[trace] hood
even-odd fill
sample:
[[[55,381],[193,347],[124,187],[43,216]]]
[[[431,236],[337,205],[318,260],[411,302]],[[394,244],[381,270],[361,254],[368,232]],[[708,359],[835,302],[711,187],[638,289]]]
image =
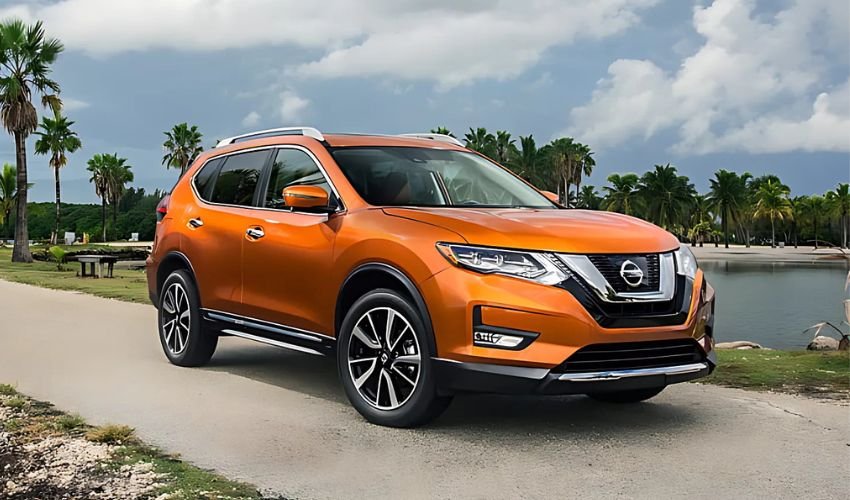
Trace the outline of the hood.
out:
[[[608,253],[621,254],[666,252],[678,248],[679,242],[673,235],[654,225],[636,218],[616,213],[573,209],[550,210],[520,209],[432,208],[413,208],[392,207],[383,209],[386,214],[418,221],[445,228],[462,236],[469,244],[495,247],[583,254]]]

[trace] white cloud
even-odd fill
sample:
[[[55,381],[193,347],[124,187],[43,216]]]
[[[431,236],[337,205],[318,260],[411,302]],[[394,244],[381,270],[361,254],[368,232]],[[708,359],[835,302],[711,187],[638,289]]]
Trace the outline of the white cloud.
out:
[[[679,139],[672,149],[679,152],[704,153],[723,151],[776,152],[796,150],[817,151],[850,151],[850,96],[844,84],[832,89],[834,61],[848,58],[848,29],[845,21],[850,13],[846,0],[797,1],[768,20],[754,13],[755,0],[715,0],[710,6],[694,8],[693,26],[705,40],[704,44],[683,60],[675,73],[666,72],[653,62],[645,60],[616,60],[609,66],[607,77],[600,80],[589,102],[570,111],[571,126],[566,132],[598,147],[617,144],[633,137],[647,138],[664,129],[677,129]]]
[[[471,0],[460,2],[449,0],[372,0],[368,1],[326,0],[319,9],[314,3],[300,0],[62,0],[54,2],[20,3],[0,9],[0,18],[12,16],[44,20],[50,34],[61,38],[68,48],[103,57],[120,52],[156,49],[191,50],[214,50],[272,45],[291,45],[325,51],[324,57],[295,66],[292,73],[306,77],[329,78],[356,76],[384,76],[406,80],[436,81],[442,89],[485,78],[511,78],[536,64],[546,49],[582,38],[596,39],[619,33],[638,22],[638,14],[659,0],[598,0],[591,2],[576,0]]]
[[[62,107],[63,111],[68,112],[76,111],[90,107],[90,103],[85,101],[72,98],[64,97],[60,96],[62,101]]]
[[[309,106],[310,102],[308,99],[300,97],[297,93],[291,90],[285,90],[280,95],[280,116],[284,123],[293,122],[302,118],[303,111]]]
[[[257,111],[252,111],[243,118],[241,123],[245,127],[253,127],[259,124],[262,117]]]

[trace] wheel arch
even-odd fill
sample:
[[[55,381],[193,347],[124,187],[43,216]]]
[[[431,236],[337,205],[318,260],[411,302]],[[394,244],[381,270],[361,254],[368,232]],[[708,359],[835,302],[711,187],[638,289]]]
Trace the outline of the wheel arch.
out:
[[[401,270],[389,264],[377,262],[361,264],[347,276],[340,288],[336,301],[334,323],[334,332],[337,338],[346,313],[353,303],[367,292],[379,288],[386,288],[394,290],[410,299],[414,307],[420,315],[426,329],[425,336],[430,346],[433,357],[437,355],[436,341],[429,311],[423,296],[411,278]]]
[[[201,301],[200,294],[195,273],[191,263],[186,255],[177,251],[172,251],[166,255],[157,267],[156,282],[156,293],[158,298],[161,293],[162,286],[169,275],[178,270],[184,270],[188,272],[198,293],[199,302]]]

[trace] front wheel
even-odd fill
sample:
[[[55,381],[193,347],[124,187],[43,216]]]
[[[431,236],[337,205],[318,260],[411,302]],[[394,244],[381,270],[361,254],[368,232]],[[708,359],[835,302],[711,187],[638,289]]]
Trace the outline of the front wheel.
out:
[[[394,427],[413,427],[427,423],[445,410],[452,398],[437,395],[434,370],[431,361],[432,354],[424,323],[418,313],[405,297],[390,289],[379,289],[365,295],[355,302],[345,316],[338,341],[337,358],[340,377],[349,400],[358,412],[372,423]]]
[[[647,400],[657,395],[664,390],[665,386],[652,388],[621,391],[591,393],[587,394],[590,398],[600,401],[612,403],[635,403]]]

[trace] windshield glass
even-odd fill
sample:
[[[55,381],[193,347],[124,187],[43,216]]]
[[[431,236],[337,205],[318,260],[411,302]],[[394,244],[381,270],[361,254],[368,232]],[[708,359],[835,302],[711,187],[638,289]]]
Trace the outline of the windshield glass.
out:
[[[558,208],[540,193],[510,173],[484,158],[472,153],[459,151],[404,147],[347,147],[332,150],[332,155],[352,185],[367,202],[373,205],[396,206],[471,206],[497,208]]]

